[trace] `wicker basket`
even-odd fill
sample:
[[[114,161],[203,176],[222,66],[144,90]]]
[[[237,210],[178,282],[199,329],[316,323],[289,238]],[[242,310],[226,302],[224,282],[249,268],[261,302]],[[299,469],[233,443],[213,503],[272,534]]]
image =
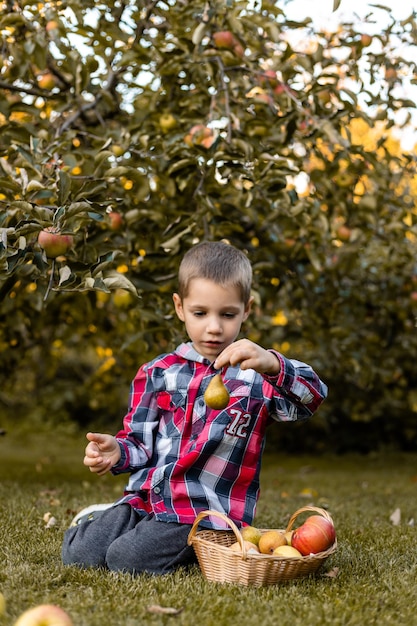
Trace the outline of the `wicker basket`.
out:
[[[222,513],[210,510],[200,512],[195,521],[188,536],[188,544],[193,546],[204,577],[211,582],[232,583],[257,587],[274,584],[303,577],[317,572],[327,558],[337,549],[337,539],[328,550],[299,558],[283,557],[271,555],[247,553],[241,533],[232,520]],[[202,519],[209,516],[219,517],[229,525],[232,530],[213,530],[209,529],[197,530]],[[304,512],[319,514],[333,522],[329,514],[321,508],[307,506],[298,510],[292,515],[284,532],[290,531],[297,517]],[[228,547],[237,541],[240,543],[242,552],[234,552]],[[260,529],[264,532],[269,529]]]

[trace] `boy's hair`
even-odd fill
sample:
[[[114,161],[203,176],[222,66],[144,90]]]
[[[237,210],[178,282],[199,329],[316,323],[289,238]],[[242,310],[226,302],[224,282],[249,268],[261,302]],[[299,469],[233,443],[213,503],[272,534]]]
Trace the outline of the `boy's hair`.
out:
[[[185,254],[180,264],[178,278],[178,290],[181,300],[188,295],[190,281],[195,278],[205,278],[223,286],[233,285],[239,289],[243,302],[247,304],[251,296],[252,268],[250,262],[244,253],[231,245],[221,242],[203,242],[196,245]]]

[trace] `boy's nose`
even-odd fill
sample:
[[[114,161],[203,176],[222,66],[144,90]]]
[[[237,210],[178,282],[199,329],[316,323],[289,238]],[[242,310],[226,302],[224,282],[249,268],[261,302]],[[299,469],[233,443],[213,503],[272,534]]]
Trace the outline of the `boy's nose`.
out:
[[[222,332],[222,329],[220,320],[216,318],[211,318],[208,323],[207,328],[207,332],[218,334]]]

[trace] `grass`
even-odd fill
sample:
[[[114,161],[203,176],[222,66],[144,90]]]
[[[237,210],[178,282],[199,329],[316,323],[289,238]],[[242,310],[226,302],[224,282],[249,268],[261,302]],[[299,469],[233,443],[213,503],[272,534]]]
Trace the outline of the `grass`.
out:
[[[266,456],[262,476],[262,490],[256,522],[261,527],[285,528],[292,513],[308,503],[327,508],[335,521],[338,534],[338,550],[329,558],[319,576],[256,589],[235,585],[208,583],[197,568],[162,577],[138,576],[66,567],[61,566],[60,551],[63,533],[74,513],[90,503],[115,500],[122,488],[125,479],[92,476],[82,465],[84,437],[52,431],[35,436],[12,430],[0,440],[0,589],[6,600],[6,613],[0,617],[0,626],[10,626],[27,607],[43,603],[58,603],[72,616],[75,626],[191,625],[220,626],[258,624],[262,626],[290,625],[411,626],[417,623],[415,608],[415,583],[417,572],[417,553],[413,520],[416,515],[417,456],[390,452],[366,456],[291,457],[280,454]],[[176,615],[149,612],[152,605],[180,610]],[[395,526],[389,518],[396,509],[401,510],[401,522]],[[47,529],[44,516],[49,513],[56,519],[56,524]]]

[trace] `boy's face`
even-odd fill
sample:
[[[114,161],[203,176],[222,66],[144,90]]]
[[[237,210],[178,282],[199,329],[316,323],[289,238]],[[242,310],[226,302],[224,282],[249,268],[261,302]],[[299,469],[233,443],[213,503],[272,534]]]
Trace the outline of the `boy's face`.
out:
[[[252,299],[246,304],[242,301],[238,288],[232,286],[224,287],[208,279],[191,279],[188,294],[182,301],[177,293],[173,297],[176,312],[180,320],[184,322],[187,333],[197,352],[209,360],[214,361],[221,351],[233,342],[239,334],[242,322],[249,316]]]

